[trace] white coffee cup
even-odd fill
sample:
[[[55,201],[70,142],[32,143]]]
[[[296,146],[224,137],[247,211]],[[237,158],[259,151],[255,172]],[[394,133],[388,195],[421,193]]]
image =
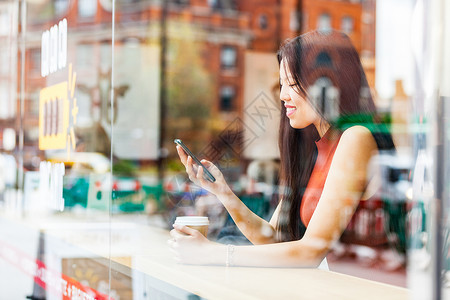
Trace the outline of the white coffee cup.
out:
[[[199,231],[206,237],[208,232],[209,222],[208,217],[200,216],[181,216],[176,218],[175,223],[175,224],[180,225],[184,225],[191,228],[195,229]]]

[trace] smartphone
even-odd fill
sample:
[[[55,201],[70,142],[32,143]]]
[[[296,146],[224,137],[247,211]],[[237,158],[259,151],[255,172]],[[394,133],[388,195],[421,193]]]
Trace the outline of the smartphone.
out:
[[[186,154],[187,154],[192,157],[196,164],[203,167],[204,173],[209,181],[214,182],[217,180],[215,178],[208,170],[200,161],[189,149],[180,139],[176,139],[175,138],[174,143],[182,147]]]

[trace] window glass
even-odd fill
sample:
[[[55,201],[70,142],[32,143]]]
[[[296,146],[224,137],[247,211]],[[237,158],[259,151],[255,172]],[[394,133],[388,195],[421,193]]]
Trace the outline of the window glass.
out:
[[[41,59],[41,55],[40,51],[36,50],[32,51],[31,50],[30,56],[31,70],[34,72],[40,73]]]
[[[347,299],[364,299],[369,294],[378,300],[388,295],[394,299],[443,299],[448,293],[448,211],[447,198],[449,82],[448,40],[450,5],[445,1],[400,1],[380,0],[350,1],[106,0],[96,1],[82,0],[14,1],[0,1],[0,282],[8,282],[2,288],[2,299],[215,299],[219,298],[332,299],[338,294]]]
[[[237,8],[237,1],[233,0],[209,0],[209,4],[212,8],[225,11],[236,10]]]
[[[331,30],[331,16],[327,13],[322,13],[319,17],[317,23],[317,29],[319,30],[326,31]]]
[[[350,16],[346,16],[341,19],[341,30],[347,34],[349,34],[353,33],[354,26],[354,22],[353,18],[349,17]]]
[[[90,18],[94,17],[97,11],[97,2],[95,1],[83,0],[79,0],[78,3],[78,15],[82,18]]]
[[[59,16],[66,12],[69,7],[70,1],[68,0],[55,0],[54,3],[54,5],[55,15]]]
[[[326,67],[332,67],[333,62],[330,56],[327,52],[321,52],[317,55],[316,59],[315,64],[317,67],[325,66]]]
[[[259,16],[259,27],[263,30],[267,29],[268,27],[268,22],[267,15],[263,14]]]
[[[1,74],[8,74],[9,65],[10,61],[10,56],[8,50],[9,49],[2,49],[2,51],[0,54],[1,63],[0,64],[0,70]]]
[[[0,100],[0,118],[10,120],[14,119],[17,109],[17,104],[15,99],[18,86],[17,79],[15,79],[17,72],[14,67],[17,63],[17,56],[16,54],[18,50],[17,39],[17,17],[18,11],[16,7],[9,3],[0,4],[0,41],[1,39],[0,48],[0,65],[0,91],[1,95]],[[5,127],[10,127],[15,128],[14,124],[10,123],[2,125]]]
[[[94,249],[99,245],[109,244],[109,214],[111,193],[110,150],[109,142],[111,125],[108,121],[111,62],[100,61],[108,56],[100,57],[98,49],[100,44],[105,43],[111,59],[111,34],[99,34],[94,29],[98,24],[88,27],[79,26],[78,21],[86,17],[93,18],[97,15],[97,1],[78,1],[78,7],[69,5],[69,1],[5,1],[0,4],[0,16],[8,16],[8,30],[0,33],[2,62],[8,63],[8,70],[0,70],[0,190],[1,230],[0,281],[15,282],[5,288],[3,297],[10,299],[30,298],[37,299],[53,299],[66,297],[105,298],[111,293],[109,289],[109,246]],[[101,21],[111,24],[111,15]],[[12,257],[3,253],[15,253]]]
[[[220,57],[222,68],[227,69],[233,68],[236,67],[237,59],[237,52],[235,47],[231,46],[223,46],[221,49],[221,55]]]
[[[169,2],[174,4],[177,5],[189,5],[189,2],[191,1],[187,0],[170,0]]]
[[[223,86],[220,91],[220,109],[223,111],[228,111],[232,110],[234,105],[235,91],[234,87],[230,86]]]
[[[76,57],[78,65],[83,68],[89,67],[89,68],[94,64],[95,56],[93,55],[94,51],[94,46],[92,45],[86,44],[84,45],[79,45],[77,51],[77,57]]]
[[[3,35],[1,36],[6,36],[8,35],[10,30],[12,30],[11,18],[12,16],[8,13],[11,11],[7,10],[4,10],[0,15],[1,28],[2,28],[0,32]]]
[[[208,5],[213,8],[217,7],[218,0],[208,0]]]

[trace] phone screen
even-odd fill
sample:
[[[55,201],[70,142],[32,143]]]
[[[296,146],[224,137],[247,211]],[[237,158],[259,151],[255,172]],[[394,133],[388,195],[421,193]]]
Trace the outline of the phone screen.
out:
[[[200,161],[190,150],[180,139],[176,139],[175,138],[174,143],[182,147],[186,154],[187,154],[192,157],[196,164],[203,167],[204,173],[209,181],[214,182],[217,180],[215,178],[208,170]]]

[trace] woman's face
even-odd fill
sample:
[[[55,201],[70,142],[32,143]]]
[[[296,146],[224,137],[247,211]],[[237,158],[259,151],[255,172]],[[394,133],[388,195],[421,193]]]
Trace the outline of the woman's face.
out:
[[[280,99],[283,101],[286,108],[286,117],[289,118],[291,127],[298,129],[304,128],[314,123],[320,134],[321,117],[312,106],[306,96],[298,93],[299,89],[292,77],[284,59],[282,59],[280,65],[280,86],[281,84]]]

